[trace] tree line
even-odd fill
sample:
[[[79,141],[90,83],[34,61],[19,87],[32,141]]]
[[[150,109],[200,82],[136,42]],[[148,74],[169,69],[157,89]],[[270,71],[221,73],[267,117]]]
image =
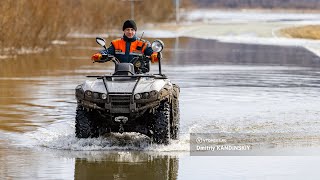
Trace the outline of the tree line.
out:
[[[126,19],[130,19],[131,9],[129,1],[115,0],[46,0],[1,0],[0,7],[0,53],[13,52],[17,49],[22,48],[33,48],[38,47],[45,48],[49,46],[52,40],[59,40],[63,39],[71,32],[87,32],[85,33],[105,32],[112,28],[121,30],[122,23]],[[159,22],[174,19],[174,4],[172,0],[163,0],[159,1],[145,0],[135,1],[135,20],[139,22]]]

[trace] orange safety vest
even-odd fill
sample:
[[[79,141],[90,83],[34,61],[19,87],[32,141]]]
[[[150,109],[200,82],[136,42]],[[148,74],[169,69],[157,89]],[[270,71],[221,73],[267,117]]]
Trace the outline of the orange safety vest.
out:
[[[131,42],[131,43],[129,55],[143,55],[145,50],[147,46],[147,43],[145,41],[137,40],[133,42]],[[113,40],[112,43],[115,49],[115,55],[125,55],[126,47],[126,41],[123,40],[123,38],[115,40]]]

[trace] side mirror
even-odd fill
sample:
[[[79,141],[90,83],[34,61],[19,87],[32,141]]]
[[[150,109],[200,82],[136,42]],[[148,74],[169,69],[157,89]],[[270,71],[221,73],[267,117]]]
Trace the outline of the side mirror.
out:
[[[107,47],[104,45],[106,45],[106,41],[104,39],[100,37],[96,37],[96,42],[101,46],[105,48]]]

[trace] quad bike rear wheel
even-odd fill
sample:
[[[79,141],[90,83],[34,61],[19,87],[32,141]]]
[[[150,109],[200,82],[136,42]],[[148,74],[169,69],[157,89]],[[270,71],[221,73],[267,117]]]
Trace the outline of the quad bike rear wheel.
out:
[[[174,84],[173,92],[173,96],[171,104],[171,138],[175,140],[179,138],[179,134],[180,118],[179,100],[178,97],[179,99],[180,88],[176,85]]]

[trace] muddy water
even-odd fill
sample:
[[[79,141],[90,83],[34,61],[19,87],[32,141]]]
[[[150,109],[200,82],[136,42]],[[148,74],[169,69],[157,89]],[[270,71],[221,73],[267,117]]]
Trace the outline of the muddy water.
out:
[[[50,51],[35,55],[20,55],[13,59],[1,59],[0,77],[0,179],[155,179],[211,179],[215,178],[242,179],[259,179],[263,178],[284,179],[311,178],[319,174],[316,167],[320,159],[316,156],[308,157],[213,157],[195,157],[189,155],[189,133],[219,133],[255,133],[263,137],[267,134],[271,138],[263,139],[262,144],[274,147],[288,147],[292,150],[300,149],[302,145],[309,144],[302,155],[318,155],[318,143],[309,143],[310,138],[320,140],[320,109],[319,90],[320,58],[303,48],[220,43],[216,41],[184,38],[164,39],[167,48],[164,53],[163,70],[173,81],[181,86],[181,138],[167,146],[152,145],[147,137],[134,133],[120,134],[94,139],[79,140],[74,137],[74,124],[75,108],[74,87],[86,79],[84,75],[99,75],[113,72],[113,64],[92,64],[89,59],[90,55],[100,49],[95,43],[94,39],[69,39],[68,44],[55,46]],[[157,65],[153,65],[151,70],[157,73]]]

